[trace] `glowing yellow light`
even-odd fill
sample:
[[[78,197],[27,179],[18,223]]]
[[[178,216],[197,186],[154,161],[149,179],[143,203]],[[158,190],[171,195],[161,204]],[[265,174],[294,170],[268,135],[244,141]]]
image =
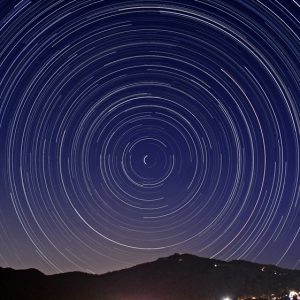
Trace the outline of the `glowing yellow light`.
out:
[[[298,293],[295,291],[290,291],[289,296],[290,300],[291,299],[295,296],[299,297],[298,296]]]
[[[295,291],[290,291],[290,295],[292,296],[297,295],[299,294]]]

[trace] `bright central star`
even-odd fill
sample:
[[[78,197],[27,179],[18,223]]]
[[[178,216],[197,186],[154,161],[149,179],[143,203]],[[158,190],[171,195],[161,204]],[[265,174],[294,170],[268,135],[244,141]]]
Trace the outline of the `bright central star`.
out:
[[[149,155],[145,155],[143,159],[143,163],[146,165],[147,165],[147,161],[146,160],[148,156]]]

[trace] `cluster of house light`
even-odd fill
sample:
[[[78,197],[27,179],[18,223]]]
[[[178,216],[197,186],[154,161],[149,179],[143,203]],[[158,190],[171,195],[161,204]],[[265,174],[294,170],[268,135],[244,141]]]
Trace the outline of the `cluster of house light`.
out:
[[[298,300],[300,300],[300,291],[298,292],[294,291],[290,291],[289,296],[290,299],[292,299],[296,296]]]
[[[298,300],[300,300],[300,290],[299,292],[295,291],[290,291],[288,295],[287,293],[286,296],[290,298],[290,300],[294,299],[295,295],[296,296]],[[280,299],[280,297],[276,297],[275,295],[270,295],[272,296],[271,299],[274,300]],[[228,297],[224,297],[223,300],[232,300],[232,298]],[[252,297],[250,298],[254,300],[259,298],[261,297]],[[243,300],[245,299],[241,299],[239,300]],[[248,297],[247,299],[249,299]]]

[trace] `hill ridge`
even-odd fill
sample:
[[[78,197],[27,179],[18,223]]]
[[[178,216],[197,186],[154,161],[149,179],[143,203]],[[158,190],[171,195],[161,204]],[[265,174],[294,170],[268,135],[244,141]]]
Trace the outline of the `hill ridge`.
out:
[[[0,268],[0,299],[24,299],[24,294],[27,300],[64,300],[68,299],[77,300],[131,300],[140,299],[153,300],[168,299],[173,300],[198,299],[221,300],[226,296],[233,300],[252,297],[268,299],[277,295],[277,299],[287,299],[285,295],[292,289],[300,291],[300,271],[285,269],[277,266],[236,260],[228,262],[216,259],[205,258],[185,253],[181,254],[176,253],[172,256],[164,257],[129,268],[98,275],[75,271],[50,275],[46,275],[35,269],[16,270],[9,268]]]

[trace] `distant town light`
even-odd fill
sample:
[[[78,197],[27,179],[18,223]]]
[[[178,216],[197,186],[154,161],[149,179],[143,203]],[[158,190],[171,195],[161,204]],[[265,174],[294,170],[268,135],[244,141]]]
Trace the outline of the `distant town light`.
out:
[[[292,299],[296,296],[297,299],[300,299],[300,291],[299,293],[295,291],[290,291],[289,296],[290,299]]]
[[[223,300],[233,300],[229,297],[224,297]]]

